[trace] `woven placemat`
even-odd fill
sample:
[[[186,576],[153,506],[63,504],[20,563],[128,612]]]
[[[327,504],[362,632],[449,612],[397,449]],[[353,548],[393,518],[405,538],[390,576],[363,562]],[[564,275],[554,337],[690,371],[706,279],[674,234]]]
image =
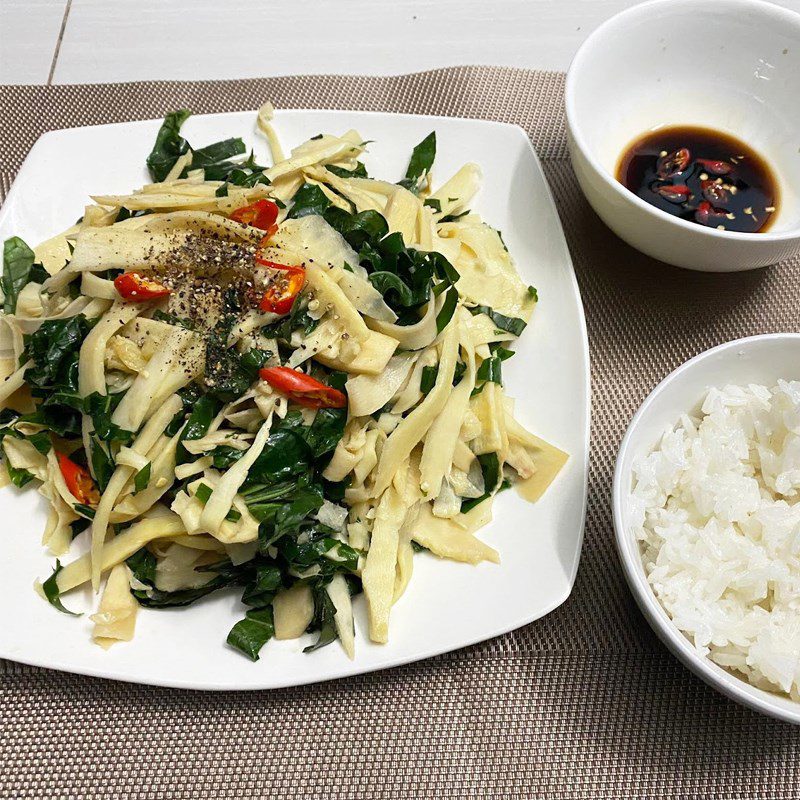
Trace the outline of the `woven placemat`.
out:
[[[800,796],[800,731],[737,706],[699,682],[662,648],[640,616],[625,585],[614,549],[609,500],[613,461],[627,422],[649,391],[672,368],[706,348],[743,335],[800,329],[800,306],[795,299],[800,260],[758,272],[735,275],[688,273],[655,262],[629,249],[603,226],[583,199],[567,159],[562,108],[563,74],[472,66],[390,78],[317,76],[201,83],[157,82],[84,86],[0,87],[0,193],[5,191],[37,135],[49,129],[157,116],[182,105],[203,113],[254,108],[266,97],[282,107],[344,108],[467,116],[514,122],[526,129],[544,162],[567,235],[585,304],[592,355],[593,435],[589,505],[582,562],[573,594],[562,607],[538,622],[491,641],[413,665],[336,682],[272,692],[211,694],[131,685],[52,672],[5,662],[0,665],[0,797],[5,798],[376,798],[383,797],[712,798],[795,798]]]

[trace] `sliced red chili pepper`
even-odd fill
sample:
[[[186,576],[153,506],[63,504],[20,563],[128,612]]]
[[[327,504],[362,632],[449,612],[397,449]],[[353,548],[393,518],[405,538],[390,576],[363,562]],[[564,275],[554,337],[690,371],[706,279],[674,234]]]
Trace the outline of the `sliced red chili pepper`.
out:
[[[701,167],[714,174],[719,175],[728,175],[733,169],[732,165],[727,162],[719,160],[705,159],[698,158],[697,162]]]
[[[664,184],[656,187],[656,192],[670,202],[684,202],[690,197],[691,192],[688,186],[684,185],[678,185]]]
[[[287,367],[276,367],[264,368],[259,371],[260,378],[285,395],[293,402],[308,408],[344,408],[347,404],[347,397],[343,392],[326,385],[307,375]]]
[[[144,302],[165,297],[171,293],[170,289],[159,282],[135,272],[126,272],[114,278],[114,286],[122,298],[134,302]]]
[[[730,192],[721,184],[719,184],[712,180],[708,179],[701,181],[701,187],[704,197],[712,204],[724,205],[728,203],[730,199]]]
[[[264,199],[260,199],[249,205],[236,209],[230,215],[230,219],[268,232],[268,236],[273,234],[277,229],[276,221],[279,213],[279,208],[274,202]]]
[[[60,470],[70,493],[83,505],[96,506],[100,501],[100,494],[88,470],[74,462],[64,454],[56,452],[56,454]]]
[[[695,213],[695,220],[701,224],[709,226],[717,226],[722,225],[727,218],[727,213],[723,211],[714,208],[710,202],[704,200],[699,205]]]
[[[270,285],[260,301],[259,307],[261,311],[288,315],[297,296],[302,290],[305,284],[305,271],[302,267],[283,265],[257,257],[256,261],[261,265],[277,272]]]
[[[685,148],[681,148],[677,150],[660,157],[657,162],[656,170],[659,178],[665,180],[677,174],[681,173],[688,167],[691,157],[689,149]]]

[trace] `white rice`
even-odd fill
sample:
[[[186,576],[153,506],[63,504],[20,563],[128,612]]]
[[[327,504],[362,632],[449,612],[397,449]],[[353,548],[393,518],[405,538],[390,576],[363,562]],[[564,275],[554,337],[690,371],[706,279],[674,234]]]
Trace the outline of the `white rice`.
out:
[[[800,382],[779,381],[773,390],[760,385],[732,386],[710,390],[697,417],[683,415],[674,429],[665,433],[656,451],[634,463],[634,487],[628,500],[632,531],[640,542],[646,574],[655,594],[676,625],[704,656],[743,675],[754,685],[800,698]]]

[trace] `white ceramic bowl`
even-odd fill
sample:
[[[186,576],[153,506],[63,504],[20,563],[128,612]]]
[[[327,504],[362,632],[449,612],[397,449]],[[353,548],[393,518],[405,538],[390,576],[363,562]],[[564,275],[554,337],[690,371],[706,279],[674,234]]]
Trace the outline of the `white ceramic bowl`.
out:
[[[575,172],[586,197],[603,221],[625,241],[648,255],[674,265],[704,271],[740,271],[773,264],[800,250],[800,15],[759,0],[656,0],[635,6],[613,17],[590,35],[573,60],[566,82],[566,108],[569,146]],[[780,184],[780,199],[776,218],[767,232],[752,234],[720,231],[675,218],[649,205],[621,185],[614,176],[619,156],[634,139],[657,127],[683,124],[708,126],[734,135],[753,147],[772,165]]]
[[[707,389],[728,383],[743,384],[754,382],[772,386],[781,378],[800,380],[800,334],[771,334],[736,340],[704,352],[675,370],[656,387],[635,415],[622,442],[616,464],[612,496],[614,522],[617,546],[628,583],[640,608],[658,636],[679,659],[701,678],[730,698],[758,711],[800,725],[800,704],[782,696],[758,689],[700,654],[686,636],[677,629],[655,596],[647,580],[637,540],[631,530],[627,508],[627,500],[632,484],[632,466],[636,459],[652,451],[663,432],[677,423],[680,414],[697,409]]]

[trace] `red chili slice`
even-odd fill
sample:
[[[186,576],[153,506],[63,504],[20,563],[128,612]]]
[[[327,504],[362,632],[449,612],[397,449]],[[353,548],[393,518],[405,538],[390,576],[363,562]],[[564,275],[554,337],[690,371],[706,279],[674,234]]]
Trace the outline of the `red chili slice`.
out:
[[[680,203],[688,200],[691,194],[689,187],[685,185],[678,185],[664,184],[656,187],[656,192],[670,202]]]
[[[703,168],[716,175],[728,175],[733,169],[732,165],[725,161],[709,159],[702,159],[698,158],[697,163]]]
[[[710,202],[704,200],[699,205],[695,213],[695,218],[698,223],[709,226],[718,226],[724,223],[727,218],[727,213],[723,211],[714,208]]]
[[[268,232],[268,236],[272,235],[277,229],[276,221],[279,213],[279,208],[274,202],[264,199],[260,199],[251,204],[234,210],[230,215],[230,219]]]
[[[88,470],[74,462],[64,454],[56,452],[60,470],[70,493],[83,505],[96,506],[100,501],[100,494]]]
[[[310,376],[287,367],[276,367],[264,368],[259,371],[260,378],[285,395],[293,402],[308,408],[344,408],[347,404],[347,398],[344,393],[320,382]]]
[[[721,184],[709,179],[701,181],[701,188],[704,196],[711,204],[720,205],[724,205],[728,203],[730,199],[730,192]]]
[[[159,282],[135,272],[128,272],[117,276],[114,280],[115,288],[122,298],[134,302],[145,302],[166,297],[171,293],[170,289]]]
[[[303,267],[279,264],[257,257],[256,261],[261,265],[277,272],[260,302],[259,307],[261,311],[288,315],[297,296],[302,290],[305,284],[305,271]]]
[[[675,175],[683,172],[688,166],[691,159],[691,154],[688,148],[681,148],[664,156],[659,157],[656,168],[659,179],[665,180]]]

